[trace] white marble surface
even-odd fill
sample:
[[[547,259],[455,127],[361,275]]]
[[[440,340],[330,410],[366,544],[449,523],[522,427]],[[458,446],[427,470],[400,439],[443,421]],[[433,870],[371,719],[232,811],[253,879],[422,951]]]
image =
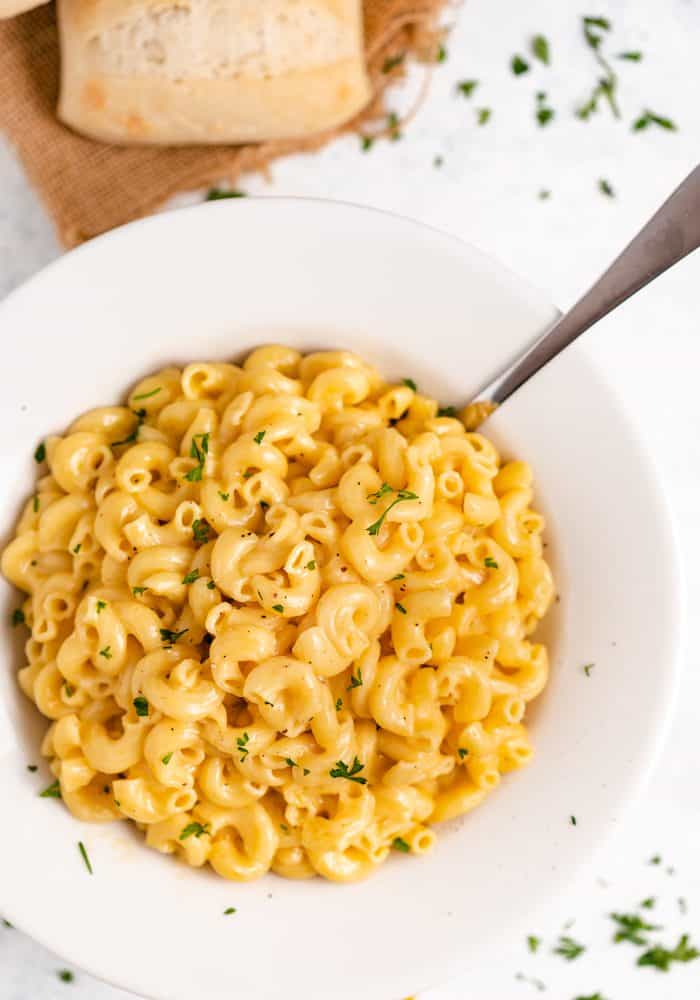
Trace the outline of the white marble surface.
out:
[[[299,157],[275,166],[271,184],[257,177],[243,185],[249,193],[323,196],[382,206],[452,231],[493,254],[545,290],[560,307],[572,302],[700,157],[699,64],[700,0],[605,0],[590,10],[548,0],[469,0],[449,43],[449,60],[435,75],[430,98],[401,142],[379,144],[363,156],[354,140],[342,140],[316,158]],[[503,939],[499,965],[474,963],[468,977],[421,995],[422,1000],[515,1000],[539,993],[534,983],[516,979],[517,972],[541,980],[551,997],[567,1000],[599,993],[607,1000],[690,999],[699,996],[700,962],[675,967],[667,974],[634,966],[635,950],[628,944],[611,945],[610,910],[630,910],[647,896],[659,897],[653,915],[666,929],[654,937],[673,943],[684,929],[700,941],[700,855],[696,846],[700,820],[698,729],[700,722],[700,679],[697,646],[689,641],[679,703],[665,751],[641,801],[587,871],[530,929],[544,940],[537,955],[529,955],[524,941]],[[675,515],[686,565],[691,638],[700,602],[700,395],[698,388],[700,337],[697,302],[700,255],[679,266],[589,334],[587,347],[616,382],[639,426],[655,450]],[[0,145],[0,297],[59,253],[50,225],[9,149]],[[0,1000],[116,1000],[127,996],[76,971],[71,985],[57,979],[62,962],[13,930],[0,926]],[[625,123],[613,122],[605,112],[585,126],[571,117],[571,109],[587,92],[596,75],[591,57],[580,41],[579,14],[608,14],[615,24],[610,50],[643,49],[642,64],[618,63]],[[553,66],[516,79],[508,72],[509,57],[536,31],[546,32],[553,46]],[[677,120],[676,134],[652,129],[632,135],[628,123],[645,106]],[[551,953],[552,944],[569,920],[576,921],[568,932],[588,947],[580,958],[570,963]],[[534,91],[544,88],[559,113],[553,126],[540,130],[533,121]],[[477,77],[482,83],[471,102],[454,96],[455,80]],[[640,609],[640,628],[653,628],[653,566],[649,567],[649,606]],[[493,120],[483,129],[475,125],[474,107],[492,106]],[[617,197],[607,199],[596,190],[602,176],[613,184]],[[549,201],[537,199],[541,188],[552,190]],[[442,169],[432,166],[436,154],[445,157]],[[678,897],[687,899],[687,914],[681,914]],[[663,865],[646,863],[657,852]],[[11,808],[5,808],[3,822],[11,821]]]

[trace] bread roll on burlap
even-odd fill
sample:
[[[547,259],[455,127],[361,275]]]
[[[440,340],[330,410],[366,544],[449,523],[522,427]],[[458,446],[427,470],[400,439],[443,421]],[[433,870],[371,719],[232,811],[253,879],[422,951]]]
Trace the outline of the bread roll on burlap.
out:
[[[245,143],[306,137],[338,126],[352,118],[370,100],[370,87],[364,61],[361,0],[58,0],[58,17],[61,45],[61,87],[58,111],[62,121],[77,131],[103,141],[125,144],[164,144]]]

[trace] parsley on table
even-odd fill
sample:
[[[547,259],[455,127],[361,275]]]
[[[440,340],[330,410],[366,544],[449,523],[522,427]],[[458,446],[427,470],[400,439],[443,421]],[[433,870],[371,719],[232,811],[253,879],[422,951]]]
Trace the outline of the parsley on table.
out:
[[[367,136],[361,136],[361,148],[362,152],[368,152],[372,147],[374,143],[373,137]]]
[[[236,913],[237,911],[235,907],[228,907],[228,908],[224,910],[224,915],[228,915]]]
[[[193,435],[190,450],[190,457],[196,460],[198,464],[187,472],[184,477],[188,482],[198,482],[202,480],[204,468],[209,449],[209,433]],[[197,439],[201,441],[197,445]]]
[[[396,837],[392,842],[392,847],[397,850],[407,854],[410,850],[410,846],[407,841],[400,837]]]
[[[193,569],[183,578],[182,583],[184,585],[193,584],[199,577],[199,569]]]
[[[209,824],[207,823],[203,825],[196,821],[194,821],[186,825],[181,832],[178,838],[181,842],[194,835],[197,839],[203,835],[210,835]]]
[[[553,953],[561,956],[568,961],[572,961],[579,957],[585,951],[585,947],[569,936],[560,936],[556,947],[553,949]]]
[[[26,620],[26,617],[22,609],[17,608],[13,611],[12,615],[11,620],[13,627],[21,624],[25,624]]]
[[[142,717],[147,717],[149,714],[149,704],[147,700],[144,696],[137,696],[133,701],[133,705],[135,709],[137,716]]]
[[[96,613],[100,615],[101,611],[105,609],[107,605],[105,601],[101,600],[97,600],[96,607]]]
[[[250,738],[248,733],[244,732],[242,737],[237,737],[236,743],[238,750],[241,754],[240,763],[246,762],[245,761],[249,752],[248,744]]]
[[[669,950],[660,945],[656,945],[641,955],[637,961],[637,966],[651,966],[665,972],[669,970],[670,965],[675,962],[686,963],[694,960],[700,957],[700,950],[690,945],[688,934],[683,934],[674,949]]]
[[[587,44],[591,49],[597,62],[604,74],[597,82],[588,101],[576,110],[577,117],[585,121],[598,109],[598,100],[605,99],[609,105],[612,113],[617,118],[621,117],[616,97],[617,78],[611,66],[601,52],[606,32],[611,30],[613,24],[605,17],[584,16],[582,20],[583,35]]]
[[[35,461],[39,464],[45,461],[46,455],[46,450],[45,443],[41,442],[37,447],[34,453],[34,457]]]
[[[643,918],[636,914],[611,913],[610,917],[618,925],[613,940],[617,943],[624,941],[640,946],[644,946],[648,943],[646,934],[651,931],[662,930],[660,926],[647,923]]]
[[[151,391],[150,392],[142,393],[133,397],[133,402],[141,401],[150,398],[154,396],[162,391],[162,387],[159,386]]]
[[[445,62],[448,56],[448,52],[444,45],[440,45],[437,52],[436,58],[436,62],[440,63]]]
[[[336,712],[341,710],[340,709],[343,707],[343,703],[342,698],[337,698],[335,705],[335,708]]]
[[[347,764],[341,760],[338,760],[335,767],[331,769],[329,773],[332,778],[343,778],[361,784],[367,784],[367,778],[358,775],[364,769],[364,765],[360,763],[359,759],[355,756],[352,766],[348,769]]]
[[[489,121],[493,111],[488,107],[484,107],[477,110],[477,125],[482,126],[486,125]]]
[[[396,498],[387,507],[377,520],[367,527],[367,532],[372,536],[378,535],[387,515],[393,507],[402,502],[419,499],[417,494],[408,490],[402,489],[396,492]],[[392,488],[385,483],[375,494],[370,494],[368,498],[372,503],[372,496],[378,499],[390,492],[394,492]]]
[[[9,921],[4,918],[2,918],[2,924],[7,928],[13,928],[13,926]]]
[[[193,521],[192,528],[194,541],[199,544],[203,544],[208,542],[210,526],[206,521],[198,518]]]
[[[230,497],[230,493],[226,492],[218,491],[218,494],[220,498],[221,498],[223,502],[228,502],[228,501]]]
[[[539,937],[532,935],[528,935],[527,940],[528,949],[532,954],[536,953],[540,945],[541,941]]]
[[[139,596],[146,592],[149,589],[146,587],[133,587],[132,590],[134,596]]]
[[[471,97],[474,92],[479,85],[479,81],[472,79],[467,80],[458,81],[456,85],[456,90],[458,94],[467,98]]]
[[[54,782],[41,792],[39,793],[39,797],[45,797],[62,798],[59,780],[55,780]]]
[[[64,969],[58,971],[57,975],[61,982],[70,983],[74,981],[74,974],[69,970]]]
[[[164,755],[161,759],[161,760],[164,765],[168,765],[170,762],[173,756],[173,752],[171,751]]]
[[[362,673],[361,668],[358,668],[357,676],[351,673],[350,683],[346,690],[351,690],[358,687],[363,685]]]
[[[394,112],[391,112],[387,118],[387,125],[389,132],[389,136],[390,140],[395,142],[400,140],[402,138],[402,134],[400,130],[400,123],[398,115]]]
[[[589,663],[584,665],[582,669],[587,677],[590,676],[590,671],[594,668],[595,664],[593,663]]]
[[[37,771],[39,766],[31,764],[27,766],[27,770],[33,773]]]
[[[161,640],[166,644],[171,645],[176,643],[188,632],[188,628],[179,631],[175,631],[161,627],[160,632]]]
[[[518,54],[517,54],[512,57],[510,65],[512,73],[517,76],[527,73],[530,69],[529,63],[524,58]]]
[[[549,200],[551,197],[551,191],[547,189],[541,189],[538,193],[539,200]]]
[[[246,197],[245,193],[239,190],[233,189],[226,190],[215,187],[209,190],[205,198],[205,201],[213,201]]]
[[[92,866],[85,847],[82,841],[78,841],[78,848],[86,868],[91,875],[93,874]]]
[[[411,389],[414,393],[418,391],[417,385],[413,379],[409,378],[405,378],[401,381],[403,385]]]
[[[577,824],[577,820],[575,815],[570,815],[570,823],[571,825],[576,826]]]
[[[651,125],[655,125],[667,131],[677,131],[677,125],[669,118],[658,114],[646,108],[639,117],[633,122],[632,131],[640,131],[646,129]]]
[[[648,863],[655,866],[661,864],[662,860],[661,856],[657,854],[650,858]]]
[[[597,992],[595,994],[584,996],[580,995],[573,1000],[607,1000],[601,993]]]
[[[555,116],[555,111],[546,104],[547,96],[545,92],[539,91],[536,95],[536,105],[535,116],[538,123],[541,127],[545,127]]]
[[[540,34],[534,36],[531,43],[531,49],[534,57],[546,65],[550,65],[550,50],[549,43],[546,37]]]

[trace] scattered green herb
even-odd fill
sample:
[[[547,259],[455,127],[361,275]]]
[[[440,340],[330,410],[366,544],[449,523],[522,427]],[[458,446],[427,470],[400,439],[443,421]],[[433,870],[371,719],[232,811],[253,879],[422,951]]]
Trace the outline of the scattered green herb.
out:
[[[105,601],[98,599],[96,603],[96,613],[99,614],[105,609],[107,605]]]
[[[188,632],[188,628],[179,631],[175,631],[161,627],[160,632],[161,640],[166,644],[171,645],[176,643]]]
[[[65,694],[67,698],[71,698],[75,692],[75,688],[67,682],[64,682],[64,686]]]
[[[361,141],[361,148],[362,152],[366,152],[370,150],[374,143],[374,139],[369,136],[362,136]]]
[[[486,125],[489,121],[491,117],[492,113],[491,108],[484,107],[477,110],[477,125],[482,126]]]
[[[134,396],[133,399],[134,402],[141,401],[152,397],[162,391],[162,387],[158,387],[154,389],[154,390]]]
[[[407,490],[403,489],[398,491],[396,497],[387,507],[380,517],[372,524],[367,527],[368,533],[372,536],[378,535],[386,517],[390,510],[400,502],[419,499],[417,494]],[[392,487],[385,488],[389,484],[384,484],[379,492],[382,495],[387,492],[392,491]]]
[[[662,863],[662,859],[660,855],[659,856],[658,854],[651,857],[648,863],[651,865],[659,865]]]
[[[440,45],[437,52],[436,58],[436,62],[440,63],[445,62],[448,56],[447,50],[444,45]]]
[[[34,773],[38,770],[38,766],[30,764],[31,765],[27,765],[27,770],[33,773]]]
[[[580,995],[573,1000],[607,1000],[601,993],[597,992],[594,994],[586,996]]]
[[[409,378],[405,378],[401,381],[403,385],[411,389],[414,393],[418,391],[417,385],[413,379]]]
[[[540,945],[541,941],[539,937],[532,935],[528,935],[527,940],[527,944],[528,948],[531,953],[536,953]]]
[[[134,596],[139,596],[146,592],[149,589],[146,587],[133,587],[132,590]]]
[[[199,577],[199,569],[193,569],[183,578],[182,583],[186,585],[194,583]]]
[[[276,611],[276,612],[281,614],[285,611],[283,605],[280,604],[276,604],[272,606],[272,610]]]
[[[288,766],[293,767],[295,767],[299,765],[291,758],[287,757],[286,759],[285,757],[285,762]]]
[[[677,126],[670,118],[660,115],[646,108],[639,117],[633,122],[632,131],[640,131],[646,129],[651,125],[655,125],[667,131],[677,131]]]
[[[39,464],[45,461],[46,455],[46,450],[45,443],[41,442],[38,446],[35,451],[34,456],[35,461]]]
[[[555,111],[547,105],[547,96],[545,92],[539,91],[536,95],[536,103],[535,116],[538,123],[541,127],[545,127],[548,123],[552,121],[555,116]]]
[[[227,190],[217,188],[213,188],[208,191],[204,201],[212,201],[236,198],[242,198],[247,196],[244,192],[235,189]]]
[[[536,989],[541,992],[546,991],[546,986],[543,981],[535,977],[527,977],[522,972],[518,972],[515,977],[517,981],[525,982],[530,984]]]
[[[149,714],[149,704],[147,700],[144,696],[137,696],[133,701],[133,705],[135,709],[137,716],[142,717],[147,717]]]
[[[312,571],[316,569],[316,561],[314,560],[310,560],[306,565],[306,569],[310,571]]]
[[[541,200],[547,200],[551,198],[551,191],[547,189],[541,189],[538,193],[538,198]]]
[[[400,573],[395,575],[395,576],[391,578],[391,582],[405,579],[405,574],[401,573]]]
[[[467,80],[458,81],[456,85],[456,90],[458,94],[467,98],[471,97],[474,92],[479,85],[479,81],[472,79]]]
[[[464,748],[459,748],[458,750],[458,754],[460,758],[460,759],[464,760],[466,756],[467,756],[469,752],[468,749]]]
[[[675,962],[686,963],[694,960],[700,957],[700,950],[690,945],[688,934],[683,934],[674,949],[669,950],[660,945],[656,945],[641,955],[637,961],[637,966],[651,966],[665,972],[669,970],[670,965]]]
[[[340,709],[343,707],[343,703],[342,698],[338,697],[336,701],[335,706],[335,708],[336,712],[341,710]]]
[[[208,523],[201,519],[196,519],[193,521],[192,528],[194,541],[202,545],[208,541],[210,527]]]
[[[616,54],[616,58],[627,61],[636,62],[642,61],[643,57],[643,52],[636,50],[632,51],[624,51]]]
[[[585,947],[569,936],[560,936],[556,947],[553,949],[553,953],[561,956],[568,961],[572,961],[579,957],[585,950]]]
[[[45,797],[62,798],[59,780],[55,780],[55,781],[40,793],[39,792],[39,797]]]
[[[618,925],[613,940],[617,943],[624,941],[640,946],[644,946],[648,943],[646,934],[651,931],[662,930],[660,926],[647,923],[643,918],[636,914],[610,913],[611,919]]]
[[[350,683],[346,690],[351,690],[358,687],[363,685],[362,673],[361,668],[358,668],[357,676],[351,673]]]
[[[110,645],[107,646],[100,650],[99,655],[108,660],[112,658],[112,654]]]
[[[197,839],[203,835],[210,835],[209,823],[202,824],[196,821],[193,821],[185,826],[181,832],[178,838],[181,842],[194,835]]]
[[[91,875],[93,874],[92,866],[85,847],[82,841],[78,841],[78,848],[86,868]]]
[[[9,921],[4,918],[2,918],[2,923],[4,927],[12,929],[14,927],[13,926]]]
[[[207,589],[212,590],[216,589],[216,584],[214,580],[213,579],[208,581],[207,585]]]
[[[38,495],[35,494],[33,498],[33,502],[32,504],[33,508],[33,512],[35,513],[39,511],[40,504]]]
[[[577,820],[575,815],[571,815],[570,817],[570,821],[571,825],[576,826],[577,824]]]
[[[250,738],[248,733],[244,732],[242,737],[237,737],[236,744],[238,749],[241,754],[240,763],[243,763],[246,759],[249,752],[248,744]]]
[[[601,177],[598,182],[598,188],[601,193],[606,196],[611,198],[615,196],[615,193],[613,188],[609,181]]]
[[[484,561],[484,565],[488,568],[494,569],[498,569],[498,564],[494,558],[490,556],[487,556]]]
[[[337,761],[335,767],[331,769],[329,773],[332,778],[343,778],[363,785],[367,783],[367,779],[358,775],[365,767],[360,762],[356,755],[352,765],[349,770],[347,764],[341,760]]]
[[[224,910],[224,915],[228,915],[233,914],[237,912],[236,908],[232,907],[228,907],[228,908]]]
[[[457,416],[457,409],[453,406],[447,406],[445,407],[440,407],[437,412],[437,417],[449,417],[453,418]]]
[[[57,973],[59,980],[65,983],[70,983],[74,981],[74,974],[69,970],[59,970]]]
[[[550,65],[550,50],[549,43],[546,37],[542,35],[535,35],[532,40],[531,45],[532,55],[546,65]]]
[[[656,901],[655,897],[648,897],[639,904],[641,908],[649,909],[653,909],[655,905]]]
[[[433,161],[433,165],[435,168],[439,168],[443,166],[444,162],[444,160],[442,156],[435,156]]]
[[[228,502],[228,501],[230,497],[230,493],[226,492],[218,491],[218,494],[220,498],[221,498],[223,502]]]
[[[12,625],[15,627],[18,625],[25,624],[26,620],[26,616],[22,609],[18,608],[13,611],[11,618]]]
[[[168,765],[170,762],[173,756],[173,752],[171,751],[164,755],[161,759],[161,760],[164,765]]]
[[[520,55],[517,54],[512,57],[510,65],[512,71],[514,75],[518,76],[528,72],[530,69],[529,63]]]
[[[410,846],[407,841],[400,837],[396,837],[392,842],[392,847],[396,850],[406,853],[410,852]]]
[[[590,676],[591,670],[594,668],[595,664],[593,663],[588,663],[583,666],[583,671],[587,677]]]
[[[77,543],[72,550],[74,554],[78,554],[80,552],[81,548],[81,543]]]
[[[184,479],[190,482],[198,482],[202,480],[204,467],[209,449],[209,433],[193,435],[190,450],[190,457],[196,460],[198,464],[186,473]],[[196,443],[199,438],[200,444]]]
[[[396,602],[395,606],[396,608],[401,614],[406,615],[407,611],[405,607],[400,603]]]
[[[261,443],[265,436],[266,432],[264,429],[254,435],[254,440],[257,444],[261,444]]]

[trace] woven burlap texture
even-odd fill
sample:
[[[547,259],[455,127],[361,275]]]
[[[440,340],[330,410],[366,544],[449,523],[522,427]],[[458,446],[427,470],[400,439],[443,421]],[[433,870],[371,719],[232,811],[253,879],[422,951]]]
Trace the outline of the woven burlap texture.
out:
[[[121,224],[148,214],[177,192],[199,188],[223,180],[234,184],[242,174],[265,168],[273,159],[296,152],[313,152],[338,134],[338,130],[302,141],[273,142],[247,146],[164,148],[115,147],[101,144],[75,134],[58,122],[54,113],[57,99],[59,56],[54,6],[50,4],[8,21],[0,21],[0,127],[19,154],[27,172],[54,221],[61,240],[68,248]],[[388,58],[403,53],[427,59],[427,38],[434,44],[436,16],[446,0],[364,0],[366,54],[376,97],[370,106],[343,130],[368,128],[382,112],[382,92],[393,75],[383,72]]]

